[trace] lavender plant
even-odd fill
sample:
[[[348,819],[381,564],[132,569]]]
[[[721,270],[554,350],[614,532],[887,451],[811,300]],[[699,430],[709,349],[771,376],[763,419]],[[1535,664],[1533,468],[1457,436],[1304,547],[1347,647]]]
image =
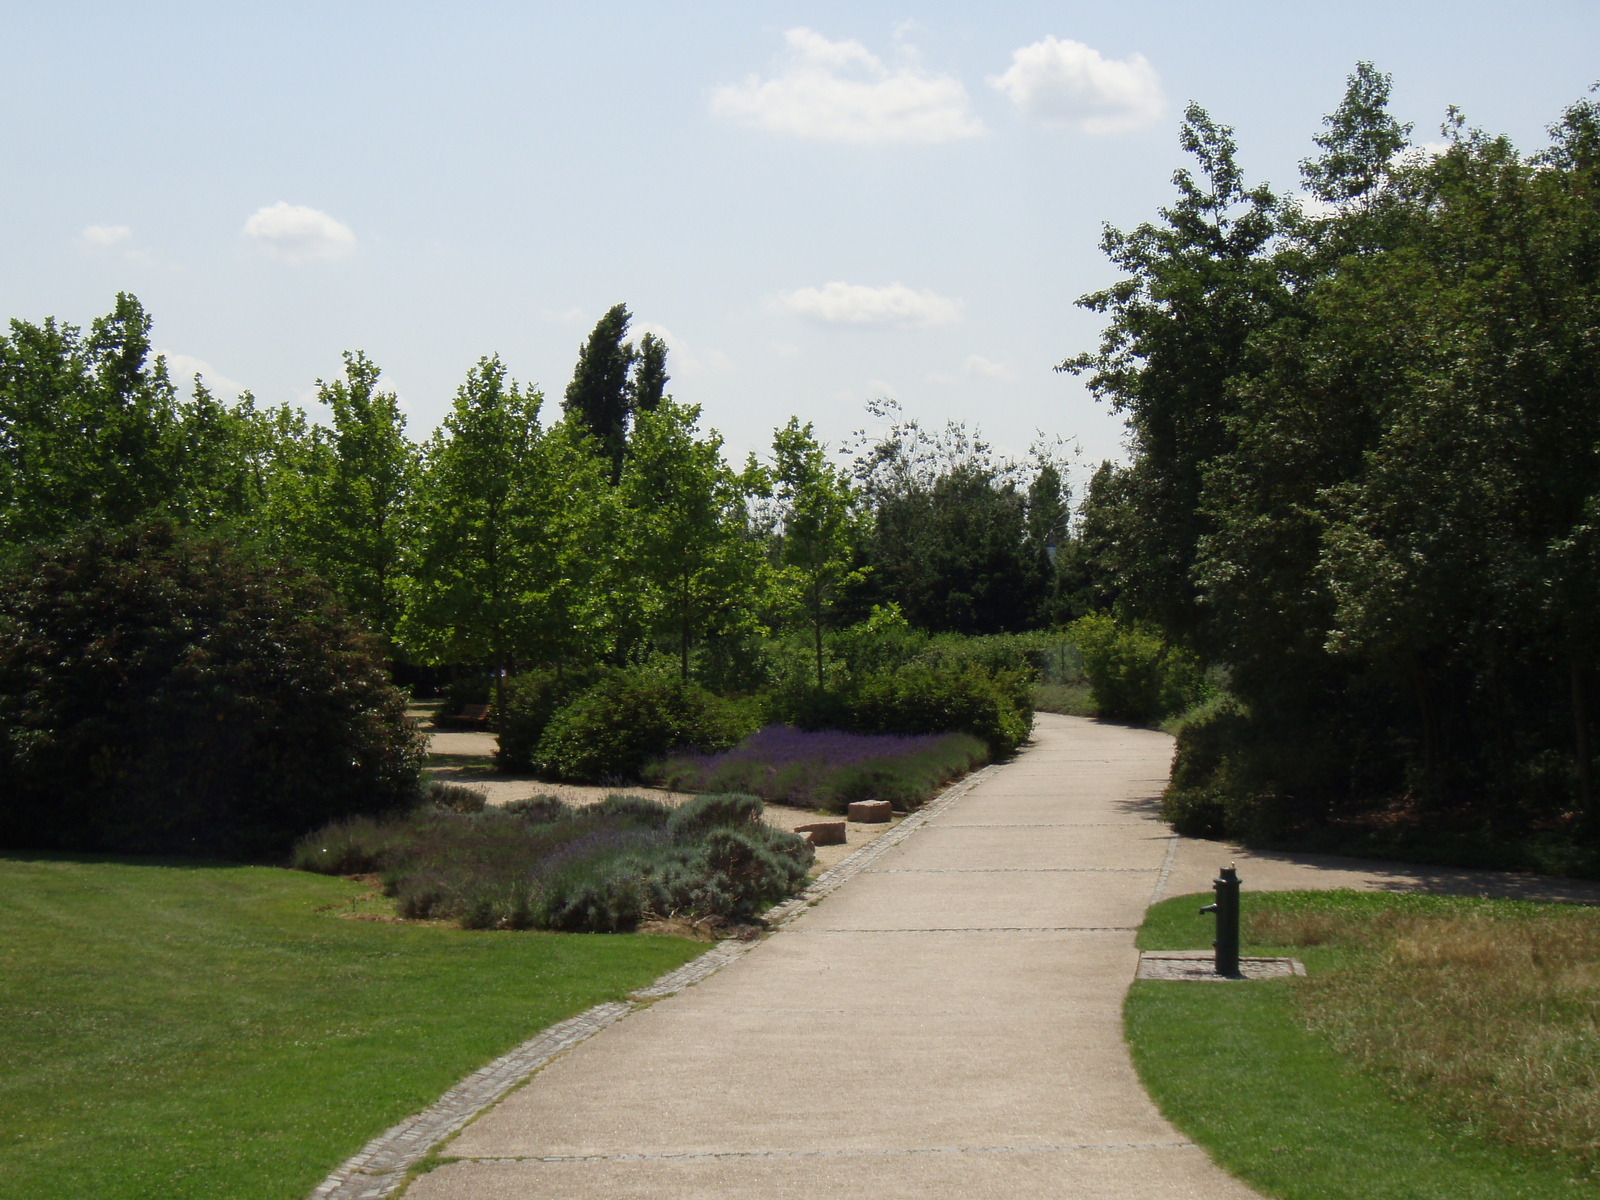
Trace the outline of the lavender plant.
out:
[[[721,754],[684,754],[660,760],[644,768],[645,779],[676,790],[749,793],[770,801],[841,812],[852,799],[886,799],[903,811],[920,805],[953,779],[989,761],[985,743],[968,734],[866,735],[829,730],[805,731],[782,724],[767,726]]]

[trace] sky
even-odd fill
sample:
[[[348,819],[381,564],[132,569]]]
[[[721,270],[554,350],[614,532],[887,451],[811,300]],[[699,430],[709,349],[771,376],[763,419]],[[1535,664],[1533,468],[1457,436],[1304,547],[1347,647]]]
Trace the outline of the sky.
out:
[[[471,365],[492,353],[556,409],[587,330],[618,301],[669,345],[670,393],[701,408],[734,457],[768,448],[773,429],[795,414],[836,447],[875,422],[865,403],[890,397],[926,426],[960,420],[1010,456],[1043,439],[1078,446],[1083,466],[1123,455],[1122,421],[1054,365],[1095,345],[1103,320],[1074,301],[1117,278],[1099,250],[1101,226],[1134,227],[1171,199],[1182,108],[1192,100],[1235,129],[1247,175],[1288,190],[1358,59],[1394,75],[1393,111],[1432,142],[1448,106],[1530,151],[1545,143],[1545,127],[1600,79],[1600,6],[1592,3],[873,3],[602,3],[570,4],[1,4],[0,317],[87,324],[130,290],[155,317],[153,341],[185,379],[198,370],[216,391],[318,410],[314,384],[341,371],[341,351],[361,349],[381,366],[419,439],[437,426]]]

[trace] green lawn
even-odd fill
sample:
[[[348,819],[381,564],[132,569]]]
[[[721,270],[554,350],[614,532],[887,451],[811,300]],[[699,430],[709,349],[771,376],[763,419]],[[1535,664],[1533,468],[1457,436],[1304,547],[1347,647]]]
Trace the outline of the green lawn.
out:
[[[1308,1030],[1292,989],[1305,984],[1286,980],[1239,983],[1135,982],[1123,1013],[1128,1041],[1144,1084],[1168,1118],[1225,1168],[1266,1195],[1291,1200],[1562,1200],[1600,1195],[1595,1183],[1573,1179],[1578,1170],[1550,1157],[1536,1157],[1477,1136],[1460,1124],[1446,1121],[1428,1104],[1402,1099],[1396,1081],[1357,1066],[1325,1038]],[[1152,908],[1139,935],[1140,949],[1198,949],[1209,945],[1212,920],[1195,914],[1211,895],[1176,897]],[[1245,896],[1245,905],[1351,914],[1399,904],[1419,912],[1435,909],[1444,914],[1483,902],[1441,898],[1290,894]],[[1245,946],[1244,954],[1291,954],[1302,959],[1313,976],[1363,968],[1360,955],[1338,945]]]
[[[636,988],[704,951],[698,943],[657,937],[485,932],[340,919],[364,889],[355,883],[286,870],[196,862],[0,857],[0,1195],[38,1200],[301,1199],[332,1168],[377,1133],[428,1104],[455,1081],[556,1021]]]

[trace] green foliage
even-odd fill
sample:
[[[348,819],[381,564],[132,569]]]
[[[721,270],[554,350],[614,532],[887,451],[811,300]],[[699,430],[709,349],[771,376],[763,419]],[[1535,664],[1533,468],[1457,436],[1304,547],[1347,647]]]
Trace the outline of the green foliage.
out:
[[[1030,680],[1017,672],[990,673],[971,668],[959,672],[921,667],[866,677],[848,699],[850,728],[858,732],[905,734],[966,732],[983,741],[996,758],[1013,753],[1030,736],[1033,717]]]
[[[422,741],[404,720],[405,697],[386,682],[373,642],[350,622],[317,581],[297,571],[257,565],[218,541],[186,538],[164,522],[112,535],[93,529],[20,558],[0,586],[0,846],[256,857],[282,853],[303,831],[344,813],[374,813],[412,803],[418,796]]]
[[[1600,662],[1600,619],[1592,600],[1600,581],[1600,421],[1592,374],[1600,275],[1600,211],[1594,204],[1600,121],[1591,99],[1571,106],[1533,157],[1450,116],[1442,154],[1408,148],[1409,130],[1388,113],[1389,79],[1361,63],[1303,171],[1308,190],[1327,203],[1313,215],[1241,181],[1228,131],[1191,109],[1183,133],[1201,173],[1179,177],[1179,203],[1131,235],[1108,234],[1106,249],[1129,277],[1084,303],[1111,318],[1099,352],[1067,363],[1130,418],[1134,461],[1096,475],[1082,516],[1070,590],[1224,666],[1248,716],[1216,727],[1227,748],[1208,777],[1198,748],[1180,744],[1183,803],[1239,833],[1247,826],[1326,845],[1383,829],[1419,850],[1441,830],[1480,847],[1567,844],[1575,861],[1593,849],[1596,818],[1594,694]]]
[[[416,551],[403,636],[408,651],[431,662],[488,664],[496,680],[515,661],[553,661],[592,650],[597,639],[596,580],[604,555],[609,502],[603,468],[582,446],[570,424],[541,431],[537,419],[543,396],[509,381],[498,359],[480,359],[458,392],[454,406],[428,446],[417,508]]]
[[[392,646],[397,634],[405,582],[404,558],[411,541],[411,506],[419,468],[419,449],[405,435],[405,418],[394,393],[379,391],[380,368],[359,351],[344,354],[344,378],[317,382],[317,399],[331,410],[332,430],[328,436],[314,435],[314,444],[321,453],[312,455],[308,519],[291,542],[297,554],[333,585],[350,610],[365,619],[372,630]]]
[[[628,374],[634,358],[632,345],[624,342],[632,317],[624,304],[616,304],[603,315],[580,350],[572,381],[567,385],[563,405],[569,417],[590,435],[600,456],[609,463],[611,482],[615,482],[621,471],[630,414]]]
[[[536,750],[535,766],[554,778],[593,783],[637,778],[644,764],[683,747],[711,751],[726,749],[754,730],[759,721],[753,706],[723,699],[696,685],[649,669],[612,670],[549,717]]]
[[[151,320],[134,296],[119,293],[113,312],[94,321],[88,333],[47,319],[41,326],[13,319],[9,337],[0,337],[0,549],[56,538],[86,521],[116,526],[159,515],[196,528],[227,527],[234,535],[270,539],[279,442],[294,426],[290,409],[258,411],[247,392],[231,407],[218,402],[197,377],[189,400],[182,400],[161,357],[151,358]]]
[[[667,937],[596,938],[540,933],[491,938],[439,925],[415,926],[339,917],[374,912],[366,884],[281,869],[166,861],[89,861],[58,857],[0,859],[0,1070],[7,1132],[0,1144],[0,1175],[6,1195],[114,1200],[277,1200],[308,1195],[328,1173],[372,1138],[429,1105],[460,1079],[539,1032],[596,1004],[617,1000],[705,950],[703,944]]]
[[[987,445],[954,423],[939,435],[929,435],[916,421],[902,418],[892,401],[868,406],[873,416],[891,419],[888,431],[876,440],[862,439],[856,461],[856,476],[872,514],[872,527],[863,547],[869,571],[860,590],[878,602],[898,604],[912,624],[934,632],[991,633],[1018,631],[1035,627],[1049,592],[1048,557],[1031,542],[1025,470],[1013,462],[995,459]],[[1034,495],[1040,507],[1031,531],[1045,535],[1059,520],[1059,490],[1052,500],[1047,479]]]
[[[1066,633],[1076,644],[1100,716],[1139,722],[1156,720],[1181,710],[1201,698],[1205,689],[1204,674],[1198,661],[1179,648],[1168,645],[1156,634],[1145,628],[1123,624],[1108,615],[1088,615],[1071,624]]]
[[[816,440],[812,424],[801,426],[795,417],[776,434],[773,445],[776,499],[783,517],[777,555],[794,604],[811,627],[818,689],[825,686],[824,633],[840,590],[866,577],[854,567],[855,552],[865,531],[864,515],[848,477],[827,463],[825,447]]]
[[[533,770],[538,759],[538,748],[551,718],[581,693],[596,683],[599,677],[596,671],[570,669],[563,672],[545,669],[515,676],[505,682],[501,699],[492,711],[492,723],[497,735],[496,765],[502,770],[524,772]]]
[[[682,678],[689,679],[691,648],[710,631],[730,632],[754,627],[756,601],[764,582],[765,565],[760,545],[749,533],[745,501],[750,481],[734,474],[722,458],[720,437],[714,432],[698,437],[699,407],[676,404],[668,398],[654,410],[638,414],[618,492],[627,511],[627,539],[633,552],[617,589],[625,594],[629,584],[643,584],[646,618],[666,644],[676,644]]]
[[[984,743],[992,757],[1004,757],[1014,752],[1030,735],[1033,721],[1031,672],[989,672],[977,666],[950,668],[915,663],[896,669],[867,674],[828,691],[813,690],[773,696],[769,716],[808,729],[838,729],[856,733],[913,735],[960,732],[970,734]]]

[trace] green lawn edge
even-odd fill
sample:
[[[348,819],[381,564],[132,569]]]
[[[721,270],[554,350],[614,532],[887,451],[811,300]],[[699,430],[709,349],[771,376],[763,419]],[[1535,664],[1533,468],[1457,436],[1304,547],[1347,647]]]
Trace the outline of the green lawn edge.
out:
[[[1227,1171],[1264,1194],[1282,1200],[1545,1200],[1596,1196],[1596,1185],[1575,1179],[1562,1164],[1533,1158],[1449,1129],[1415,1106],[1399,1102],[1380,1079],[1356,1068],[1296,1020],[1289,979],[1232,983],[1134,981],[1124,1003],[1124,1032],[1139,1078],[1165,1116]],[[1197,949],[1209,947],[1212,920],[1195,911],[1213,897],[1205,893],[1173,898],[1151,907],[1138,936],[1139,949]],[[1482,902],[1450,898],[1290,893],[1246,896],[1245,904],[1342,903],[1450,908]],[[1310,947],[1293,951],[1312,971],[1336,968],[1338,953]],[[1245,946],[1245,955],[1284,955],[1283,948]]]
[[[454,1083],[547,1027],[597,1004],[616,1000],[705,951],[700,943],[650,936],[491,932],[338,918],[365,889],[351,882],[276,868],[149,859],[0,855],[0,1195],[54,1199],[301,1200],[337,1165],[382,1131],[427,1106]]]

